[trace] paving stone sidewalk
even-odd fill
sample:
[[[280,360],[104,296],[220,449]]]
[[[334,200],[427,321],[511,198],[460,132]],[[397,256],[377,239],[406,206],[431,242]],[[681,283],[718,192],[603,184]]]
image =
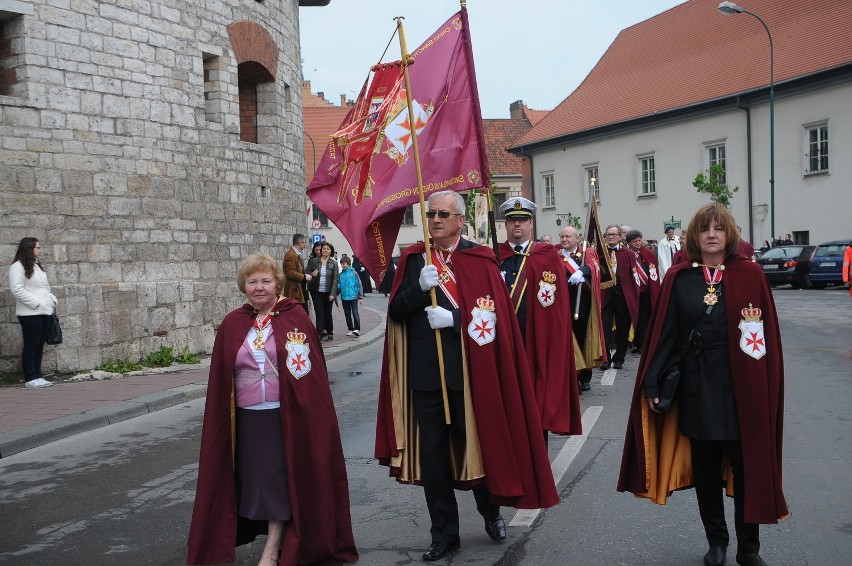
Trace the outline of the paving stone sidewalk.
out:
[[[191,366],[173,366],[116,379],[81,381],[57,381],[52,387],[40,389],[28,389],[21,385],[0,388],[0,458],[17,453],[86,431],[116,423],[206,396],[209,359]],[[360,310],[361,318],[361,337],[345,337],[347,330],[342,309],[334,309],[334,341],[322,343],[326,359],[332,359],[380,340],[384,336],[386,299],[379,295],[368,295]]]

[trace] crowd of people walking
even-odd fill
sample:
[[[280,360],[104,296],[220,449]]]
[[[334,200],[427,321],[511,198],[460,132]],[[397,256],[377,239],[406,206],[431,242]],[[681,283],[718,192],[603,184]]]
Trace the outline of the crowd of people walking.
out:
[[[458,192],[431,193],[426,206],[430,241],[407,247],[377,288],[389,298],[373,454],[397,482],[422,486],[430,520],[429,539],[421,559],[433,563],[461,549],[456,489],[471,489],[487,537],[500,543],[508,534],[501,507],[540,509],[560,503],[546,450],[551,435],[583,435],[579,397],[590,390],[593,370],[623,369],[628,353],[640,356],[627,425],[617,489],[662,504],[676,491],[693,487],[707,543],[704,565],[724,565],[731,540],[725,520],[723,487],[733,496],[738,565],[761,566],[759,524],[778,522],[789,514],[782,488],[783,355],[773,295],[728,209],[711,204],[700,208],[680,235],[669,225],[653,251],[640,230],[612,223],[602,231],[603,242],[584,241],[575,226],[562,228],[558,242],[534,240],[536,204],[520,196],[507,199],[499,209],[506,222],[507,240],[493,250],[462,237],[466,206]],[[189,537],[188,564],[233,563],[236,547],[266,535],[260,566],[353,562],[358,559],[349,510],[349,485],[322,344],[334,340],[333,308],[342,305],[349,337],[361,334],[360,308],[365,294],[373,291],[370,275],[357,257],[337,257],[331,242],[317,241],[308,255],[305,235],[295,234],[282,262],[262,253],[244,258],[236,279],[247,304],[227,314],[219,325],[213,349],[201,443],[198,484]],[[50,318],[57,304],[40,261],[41,245],[36,238],[23,238],[8,273],[23,336],[22,363],[28,388],[48,387],[41,364]]]

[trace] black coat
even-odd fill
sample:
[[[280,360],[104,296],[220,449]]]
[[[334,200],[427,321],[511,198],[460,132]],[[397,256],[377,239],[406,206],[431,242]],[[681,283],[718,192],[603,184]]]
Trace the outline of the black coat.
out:
[[[421,254],[408,256],[404,271],[403,279],[397,292],[393,297],[389,305],[388,314],[393,321],[406,323],[409,336],[408,365],[408,381],[410,389],[418,391],[434,391],[440,389],[440,381],[435,332],[430,326],[424,309],[431,304],[430,294],[422,291],[419,285],[419,275],[426,262]],[[438,305],[453,312],[454,324],[452,328],[441,329],[441,336],[446,380],[448,389],[460,392],[463,388],[462,371],[462,342],[459,311],[455,310],[443,292],[436,289]],[[479,245],[468,240],[461,239],[457,249],[462,250]]]

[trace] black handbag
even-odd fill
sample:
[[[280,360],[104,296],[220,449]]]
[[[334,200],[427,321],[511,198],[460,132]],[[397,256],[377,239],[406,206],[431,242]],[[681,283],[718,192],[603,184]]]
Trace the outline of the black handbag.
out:
[[[672,355],[667,362],[660,374],[658,381],[658,393],[657,397],[659,400],[655,405],[655,409],[662,413],[667,412],[671,407],[676,395],[682,371],[681,364],[685,349]]]
[[[61,327],[56,311],[50,317],[48,323],[48,331],[46,343],[50,345],[56,345],[61,344],[63,340]]]
[[[676,397],[679,383],[682,373],[682,361],[684,356],[691,352],[696,343],[700,338],[698,331],[704,321],[713,309],[713,305],[709,305],[705,311],[701,319],[689,336],[687,343],[684,347],[670,356],[659,375],[658,382],[658,402],[654,404],[654,408],[661,413],[667,412],[671,407]]]

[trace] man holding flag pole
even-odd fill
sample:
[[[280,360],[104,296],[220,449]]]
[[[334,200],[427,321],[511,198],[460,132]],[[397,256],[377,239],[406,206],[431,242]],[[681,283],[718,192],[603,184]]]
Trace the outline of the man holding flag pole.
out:
[[[506,525],[499,512],[500,504],[526,508],[550,507],[558,502],[520,335],[492,250],[461,238],[466,206],[457,192],[490,185],[466,12],[464,7],[409,56],[400,18],[397,22],[402,55],[401,61],[376,65],[355,107],[329,143],[308,196],[336,223],[370,271],[384,277],[406,205],[421,201],[424,241],[402,251],[391,291],[378,410],[375,455],[399,482],[423,484],[431,522],[431,544],[422,557],[428,562],[441,559],[460,546],[459,515],[453,488],[472,489],[489,538],[499,541],[506,537]],[[423,194],[429,192],[428,211]]]

